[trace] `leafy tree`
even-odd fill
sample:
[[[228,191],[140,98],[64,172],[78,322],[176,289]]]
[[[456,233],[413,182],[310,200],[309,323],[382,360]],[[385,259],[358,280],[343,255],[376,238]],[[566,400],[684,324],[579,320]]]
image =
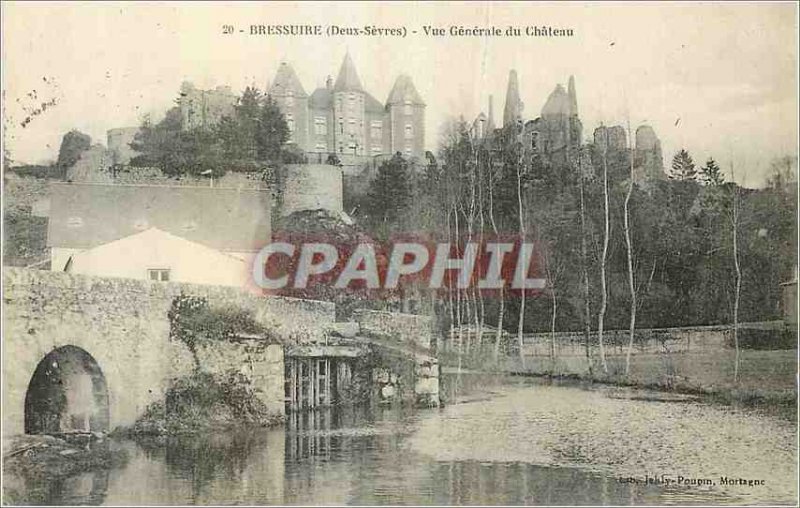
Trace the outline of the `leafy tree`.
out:
[[[398,151],[391,159],[382,163],[378,170],[377,178],[370,183],[366,207],[366,211],[374,225],[393,223],[409,205],[411,193],[410,178],[407,162]]]
[[[722,176],[720,168],[717,163],[713,158],[709,158],[705,165],[700,170],[700,176],[706,185],[711,185],[715,186],[724,184],[724,177]]]
[[[684,149],[682,149],[676,153],[672,161],[669,177],[672,179],[685,181],[686,180],[695,180],[697,171],[696,173],[695,165],[690,154]]]
[[[159,167],[166,175],[194,175],[210,173],[215,176],[221,176],[227,170],[250,171],[258,169],[264,163],[297,162],[302,159],[302,154],[287,152],[284,147],[289,137],[288,126],[276,103],[269,97],[263,97],[260,91],[253,87],[247,87],[238,101],[231,116],[223,117],[215,126],[183,129],[180,109],[174,108],[169,110],[162,121],[152,125],[149,119],[145,119],[131,146],[139,154],[131,160],[131,165]]]
[[[262,105],[259,118],[256,139],[257,153],[258,159],[269,161],[276,161],[280,160],[282,148],[289,138],[289,127],[283,115],[280,111],[276,102],[268,95]]]
[[[211,171],[214,176],[219,176],[224,173],[224,159],[219,138],[214,131],[204,128],[183,130],[181,124],[181,114],[179,108],[171,108],[162,121],[154,125],[146,118],[130,147],[140,153],[130,161],[132,165],[158,167],[164,174],[176,176],[185,174],[196,175]]]
[[[77,130],[71,130],[63,136],[59,151],[57,162],[57,166],[63,171],[73,166],[79,159],[82,153],[90,148],[91,144],[91,137]]]

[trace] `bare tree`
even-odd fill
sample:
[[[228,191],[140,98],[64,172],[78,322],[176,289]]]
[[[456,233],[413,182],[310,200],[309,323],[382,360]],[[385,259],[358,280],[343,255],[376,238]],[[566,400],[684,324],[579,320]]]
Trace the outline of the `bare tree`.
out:
[[[626,196],[624,202],[624,233],[626,242],[627,256],[628,281],[631,298],[629,332],[629,341],[626,356],[625,371],[625,375],[628,376],[630,371],[630,362],[634,341],[634,333],[635,329],[637,304],[633,265],[633,251],[631,239],[630,228],[629,206],[634,184],[633,172],[634,166],[634,151],[633,140],[631,136],[630,123],[629,120],[627,126],[628,133],[630,152],[629,156],[630,160],[630,167],[629,182]]]
[[[520,242],[524,241],[526,234],[526,230],[524,216],[524,211],[522,195],[522,174],[523,152],[520,146],[520,154],[516,165],[518,208]],[[523,347],[523,331],[526,297],[526,292],[524,284],[521,290],[521,296],[520,309],[518,323],[518,339],[519,355],[523,370],[525,366],[525,361]]]
[[[734,374],[734,383],[738,382],[738,378],[740,363],[740,352],[738,336],[739,323],[738,318],[742,277],[739,259],[738,242],[738,227],[739,223],[738,208],[738,186],[735,182],[734,166],[731,162],[731,175],[733,195],[732,204],[732,242],[733,258],[735,269],[735,289],[733,315],[733,332],[735,351]]]
[[[591,334],[590,317],[590,300],[588,270],[588,259],[586,241],[586,227],[585,212],[584,189],[584,180],[582,160],[582,155],[579,153],[578,161],[580,201],[581,243],[581,266],[583,282],[584,324],[584,342],[587,361],[589,365],[589,371],[592,372],[592,367],[590,351],[590,338]]]
[[[495,363],[498,360],[503,330],[505,304],[504,285],[499,288],[499,306],[497,324],[493,355]],[[495,219],[494,210],[494,175],[493,170],[492,161],[490,158],[489,163],[489,177],[488,194],[489,220],[496,239],[499,232]]]
[[[608,252],[610,229],[609,202],[608,173],[607,159],[608,135],[608,130],[604,128],[605,141],[602,148],[603,180],[604,194],[604,227],[603,250],[600,264],[601,280],[601,305],[598,317],[598,341],[600,358],[604,373],[608,374],[608,368],[605,356],[603,336],[604,328],[604,320],[607,307],[608,294],[606,276],[606,264]]]

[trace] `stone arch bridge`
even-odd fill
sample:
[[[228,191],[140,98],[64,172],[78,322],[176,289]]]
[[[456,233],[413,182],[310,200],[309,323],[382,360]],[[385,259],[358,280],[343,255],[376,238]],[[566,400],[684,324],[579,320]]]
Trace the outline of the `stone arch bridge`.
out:
[[[194,360],[184,344],[170,340],[167,312],[176,296],[188,294],[207,297],[212,306],[234,306],[251,311],[256,320],[269,327],[282,342],[269,344],[251,338],[200,352],[205,366],[220,370],[231,368],[246,369],[252,376],[258,394],[275,413],[284,413],[284,352],[329,344],[330,331],[336,329],[334,303],[254,295],[235,288],[86,276],[63,273],[3,267],[3,436],[29,432],[52,432],[67,425],[72,430],[108,430],[133,424],[149,404],[162,399],[172,379],[191,373]],[[397,314],[365,312],[356,317],[354,341],[360,341],[360,334],[392,343],[387,345],[404,351],[406,356],[415,359],[425,373],[416,383],[432,402],[438,405],[438,365],[428,351],[430,328],[424,317]],[[57,402],[66,405],[81,403],[91,409],[71,416],[71,422],[56,421],[44,411],[36,413],[35,397],[45,398],[56,383],[70,387]]]

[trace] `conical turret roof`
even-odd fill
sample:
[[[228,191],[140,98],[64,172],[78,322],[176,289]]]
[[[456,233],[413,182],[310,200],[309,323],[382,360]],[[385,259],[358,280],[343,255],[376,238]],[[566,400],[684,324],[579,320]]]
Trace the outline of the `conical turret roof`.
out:
[[[415,87],[410,77],[402,73],[396,80],[387,100],[387,104],[397,104],[409,102],[415,105],[425,105],[425,104]]]
[[[348,52],[345,56],[341,66],[333,89],[338,92],[345,91],[355,91],[362,92],[364,91],[354,65],[350,56]]]
[[[269,93],[276,95],[282,95],[289,91],[293,92],[294,95],[299,96],[305,96],[307,95],[303,87],[292,66],[286,62],[282,62],[279,67],[275,77],[269,89]]]

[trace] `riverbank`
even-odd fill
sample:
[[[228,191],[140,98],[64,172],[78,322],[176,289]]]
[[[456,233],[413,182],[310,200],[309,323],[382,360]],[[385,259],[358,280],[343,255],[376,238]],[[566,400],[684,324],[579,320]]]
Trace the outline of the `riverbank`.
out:
[[[523,372],[516,372],[509,375],[550,380],[556,382],[568,382],[648,390],[666,395],[658,397],[658,400],[670,400],[673,394],[692,397],[696,400],[719,405],[752,409],[770,416],[776,416],[790,421],[797,422],[797,392],[793,390],[784,390],[729,386],[706,388],[680,383],[667,384],[663,383],[644,383],[621,376],[605,376],[570,374],[562,374]]]
[[[48,504],[48,485],[85,472],[100,471],[123,466],[127,463],[128,455],[125,451],[113,445],[111,441],[103,436],[72,436],[61,438],[45,435],[23,435],[4,438],[3,449],[3,504]]]
[[[734,370],[736,351],[726,348],[706,349],[697,344],[670,351],[641,353],[635,350],[631,357],[629,374],[625,374],[625,347],[608,347],[606,354],[607,372],[603,368],[594,350],[587,359],[586,352],[576,345],[569,347],[557,343],[554,361],[550,356],[548,347],[538,354],[526,356],[524,363],[517,357],[507,357],[496,362],[486,360],[490,355],[470,358],[462,357],[460,363],[462,368],[496,374],[505,374],[584,383],[638,388],[667,393],[676,393],[701,397],[705,401],[723,405],[752,408],[793,421],[797,421],[797,349],[756,350],[752,349],[741,349],[738,373]],[[442,362],[449,369],[457,368],[458,357],[445,357]]]

